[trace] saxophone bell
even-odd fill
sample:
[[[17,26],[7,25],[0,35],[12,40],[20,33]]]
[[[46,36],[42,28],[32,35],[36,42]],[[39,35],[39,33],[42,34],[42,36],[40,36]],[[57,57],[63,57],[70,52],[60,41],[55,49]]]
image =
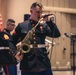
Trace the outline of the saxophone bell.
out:
[[[30,50],[30,46],[27,44],[22,44],[21,47],[22,51],[21,49],[22,53],[28,53]]]
[[[21,54],[28,53],[30,50],[30,46],[29,45],[24,43],[25,44],[17,45],[17,49]]]

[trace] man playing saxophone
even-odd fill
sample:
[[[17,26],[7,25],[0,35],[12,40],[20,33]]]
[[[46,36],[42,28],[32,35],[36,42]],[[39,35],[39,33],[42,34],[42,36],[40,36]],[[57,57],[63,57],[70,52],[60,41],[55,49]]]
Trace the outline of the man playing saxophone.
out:
[[[46,36],[57,38],[60,37],[61,34],[60,33],[57,27],[51,20],[46,22],[47,23],[42,24],[44,23],[40,23],[40,19],[41,20],[46,17],[48,16],[44,16],[43,18],[39,17],[42,15],[42,8],[43,8],[42,4],[38,3],[39,2],[35,2],[31,5],[30,9],[30,13],[31,13],[29,20],[18,24],[18,25],[15,29],[15,31],[12,37],[15,45],[19,42],[17,41],[20,40],[21,42],[20,50],[21,51],[19,52],[14,56],[19,60],[21,60],[20,63],[20,65],[21,75],[52,75],[51,65],[50,62],[50,58],[49,60],[48,55],[45,45],[45,40]],[[21,59],[21,56],[19,56],[23,54],[21,54],[20,53],[21,52],[22,53],[22,52],[24,53]]]

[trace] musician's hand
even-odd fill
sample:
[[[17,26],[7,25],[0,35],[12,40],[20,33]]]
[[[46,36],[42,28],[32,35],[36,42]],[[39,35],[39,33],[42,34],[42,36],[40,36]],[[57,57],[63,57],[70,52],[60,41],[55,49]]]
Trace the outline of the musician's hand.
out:
[[[23,58],[23,53],[22,55],[19,51],[15,56],[15,58],[19,61],[21,61]]]

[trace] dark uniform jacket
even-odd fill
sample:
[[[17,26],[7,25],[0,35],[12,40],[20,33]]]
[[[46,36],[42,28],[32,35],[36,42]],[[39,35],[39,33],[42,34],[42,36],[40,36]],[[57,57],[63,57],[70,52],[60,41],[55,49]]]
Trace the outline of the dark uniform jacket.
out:
[[[26,71],[36,72],[43,71],[50,69],[51,69],[50,60],[49,60],[47,51],[45,47],[39,48],[38,49],[37,45],[45,44],[45,40],[46,36],[53,37],[55,38],[60,37],[60,33],[56,25],[51,21],[47,22],[43,25],[44,24],[40,24],[36,27],[35,31],[32,36],[32,39],[28,40],[30,43],[31,44],[37,47],[30,48],[30,52],[29,52],[25,54],[24,55],[24,56],[20,64],[20,69]],[[29,20],[18,24],[18,26],[16,28],[14,33],[12,37],[13,37],[14,43],[14,44],[18,44],[16,43],[20,40],[23,40],[26,35],[30,29],[31,30],[34,26],[35,25],[38,23],[35,21]]]
[[[0,34],[0,65],[7,65],[16,64],[17,62],[14,56],[13,57],[13,52],[16,52],[15,48],[16,49],[13,44],[12,41],[11,36],[8,30],[4,29],[4,31],[1,31]]]

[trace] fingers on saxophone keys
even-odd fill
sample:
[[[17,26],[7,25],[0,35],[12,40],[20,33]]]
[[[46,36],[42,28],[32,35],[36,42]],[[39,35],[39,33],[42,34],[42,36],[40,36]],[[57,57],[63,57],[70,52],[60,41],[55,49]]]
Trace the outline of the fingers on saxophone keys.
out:
[[[19,51],[15,56],[15,58],[19,61],[21,61],[23,58],[23,53],[22,55]]]

